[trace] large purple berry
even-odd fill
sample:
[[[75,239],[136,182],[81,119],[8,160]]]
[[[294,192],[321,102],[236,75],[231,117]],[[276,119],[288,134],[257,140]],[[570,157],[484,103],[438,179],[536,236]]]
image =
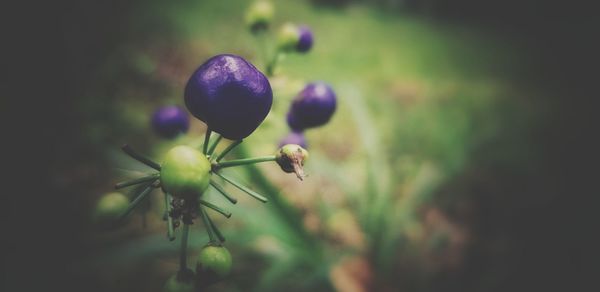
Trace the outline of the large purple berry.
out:
[[[318,127],[327,123],[335,111],[336,107],[336,95],[329,85],[322,82],[315,82],[307,85],[296,97],[292,103],[287,116],[288,125],[295,131],[301,131],[308,128]]]
[[[198,68],[191,76],[185,88],[185,103],[189,111],[196,117],[206,123],[211,130],[217,132],[227,139],[236,140],[242,139],[248,136],[260,125],[270,111],[273,96],[270,84],[265,75],[241,57],[229,54],[224,54],[212,57]]]
[[[296,48],[298,52],[304,53],[310,50],[313,44],[313,35],[311,30],[306,26],[303,25],[298,27],[299,35],[299,39]]]
[[[303,133],[301,132],[291,131],[289,134],[280,141],[279,146],[280,148],[285,145],[290,144],[295,144],[300,146],[305,149],[308,149],[306,139]]]
[[[188,114],[185,110],[180,107],[176,106],[164,106],[156,110],[153,115],[151,121],[152,127],[156,133],[162,137],[167,138],[175,138],[178,134],[187,132],[189,128],[189,119]]]

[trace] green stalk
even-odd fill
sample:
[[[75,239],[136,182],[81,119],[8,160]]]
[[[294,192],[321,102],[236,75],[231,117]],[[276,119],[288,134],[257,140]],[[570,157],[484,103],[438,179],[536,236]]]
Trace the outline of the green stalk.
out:
[[[272,77],[274,73],[276,67],[279,60],[283,54],[280,49],[277,49],[271,60],[267,65],[265,70],[268,77]]]
[[[158,178],[159,174],[155,172],[155,174],[150,175],[139,178],[126,181],[120,182],[115,185],[115,189],[119,189],[139,184],[146,182],[153,181],[157,178]]]
[[[210,141],[210,137],[212,132],[210,128],[207,128],[207,130],[205,134],[205,138],[203,146],[203,154],[207,154],[209,141]]]
[[[225,238],[214,223],[210,217],[207,217],[210,225],[214,232],[218,238],[220,242],[225,242]]]
[[[231,179],[218,172],[215,172],[215,174],[222,178],[226,181],[233,185],[244,192],[258,200],[264,203],[268,201],[265,197],[257,193],[245,186]]]
[[[236,199],[227,193],[222,187],[212,180],[210,180],[210,185],[214,188],[222,195],[233,204],[235,204],[237,203],[237,199]]]
[[[206,213],[206,212],[202,206],[198,206],[200,207],[198,209],[200,210],[202,219],[209,237],[210,242],[215,242],[215,235],[214,235],[212,227],[210,223],[210,219]]]
[[[273,211],[297,238],[299,243],[303,245],[306,249],[306,254],[310,256],[314,261],[314,263],[318,264],[323,255],[318,243],[315,239],[305,228],[302,219],[301,213],[293,206],[282,197],[277,187],[273,185],[256,165],[250,165],[247,167],[243,168],[254,185],[264,193],[269,194],[270,202],[267,206],[273,210]],[[249,155],[245,147],[239,147],[237,150],[237,154],[241,157]]]
[[[175,240],[172,217],[169,215],[171,208],[170,209],[169,198],[169,194],[165,192],[164,194],[165,208],[167,215],[167,236],[170,241],[171,241]]]
[[[217,138],[213,141],[208,149],[208,152],[206,154],[210,156],[211,155],[212,155],[218,144],[221,141],[222,137],[220,134],[217,134]]]
[[[237,146],[243,142],[243,140],[237,140],[233,142],[230,145],[220,153],[216,159],[216,162],[218,162],[224,158],[227,154]]]
[[[228,218],[230,218],[232,214],[229,212],[213,204],[203,200],[200,200],[200,203],[205,206],[212,209],[217,212]]]
[[[150,183],[149,183],[143,191],[138,194],[134,200],[130,203],[128,207],[123,214],[120,215],[119,220],[119,221],[123,219],[128,216],[130,212],[138,206],[142,200],[146,198],[149,193],[154,189],[154,181]],[[156,177],[155,181],[158,179]]]
[[[189,230],[189,225],[185,223],[184,223],[182,231],[181,245],[180,256],[180,271],[188,270],[187,269],[187,249]]]
[[[263,162],[275,161],[277,156],[273,155],[269,155],[271,156],[267,156],[251,158],[240,159],[229,161],[217,163],[215,166],[217,169],[231,167],[243,165],[253,164]]]
[[[159,171],[161,170],[161,166],[157,163],[142,155],[136,152],[127,144],[126,144],[122,146],[122,150],[127,154],[133,158],[144,164],[145,164]]]

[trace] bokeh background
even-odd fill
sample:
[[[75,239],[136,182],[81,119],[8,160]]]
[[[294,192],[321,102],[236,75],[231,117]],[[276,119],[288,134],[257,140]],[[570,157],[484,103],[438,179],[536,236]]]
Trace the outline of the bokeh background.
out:
[[[308,82],[321,79],[331,84],[338,96],[338,108],[330,124],[306,132],[311,156],[305,170],[310,176],[302,182],[269,164],[259,165],[260,175],[242,168],[232,172],[237,178],[280,203],[260,204],[233,190],[240,202],[232,207],[210,192],[209,196],[234,213],[231,219],[217,220],[235,261],[232,275],[209,291],[575,291],[589,285],[598,253],[592,251],[594,201],[585,196],[594,194],[589,150],[593,150],[593,108],[584,102],[592,96],[593,75],[586,70],[592,47],[581,42],[593,36],[590,11],[577,4],[529,1],[372,1],[330,0],[296,1],[275,0],[274,30],[287,21],[310,25],[316,37],[312,52],[287,56],[271,81],[275,95],[274,107],[264,123],[245,143],[247,151],[255,156],[273,153],[280,139],[288,133],[285,114],[292,98]],[[200,146],[206,126],[195,119],[188,134],[173,141],[158,138],[150,129],[149,116],[158,106],[183,103],[183,86],[194,69],[210,56],[221,53],[239,54],[263,69],[275,36],[257,39],[249,33],[243,17],[250,0],[184,1],[75,1],[32,12],[47,17],[59,28],[45,34],[43,21],[35,22],[33,33],[23,36],[39,46],[27,46],[22,53],[35,61],[42,42],[58,43],[51,55],[35,66],[22,66],[14,73],[28,78],[23,87],[30,97],[4,103],[6,123],[16,135],[2,142],[25,151],[12,169],[22,180],[12,182],[5,209],[2,291],[30,291],[58,287],[65,291],[160,291],[165,280],[177,270],[178,242],[166,241],[162,213],[162,197],[156,191],[144,209],[115,231],[98,231],[88,220],[95,201],[118,181],[138,176],[148,170],[118,151],[124,142],[158,160],[169,147],[181,143]],[[191,231],[192,258],[207,239],[200,223]],[[32,119],[14,128],[17,113],[11,109],[28,109]]]

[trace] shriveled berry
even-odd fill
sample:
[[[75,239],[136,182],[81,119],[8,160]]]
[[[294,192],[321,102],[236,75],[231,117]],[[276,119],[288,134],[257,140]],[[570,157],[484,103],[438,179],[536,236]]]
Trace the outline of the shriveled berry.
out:
[[[212,245],[210,244],[202,248],[197,258],[198,259],[196,273],[199,285],[209,285],[222,279],[230,273],[232,266],[232,258],[230,253],[225,247],[218,245]]]
[[[288,144],[296,144],[300,146],[305,149],[308,149],[306,139],[303,133],[304,132],[291,131],[290,133],[281,140],[278,147],[282,148],[281,147]]]
[[[313,34],[309,27],[304,25],[302,25],[298,27],[299,35],[299,39],[296,48],[297,51],[303,53],[307,52],[312,48],[313,42]]]
[[[203,194],[209,184],[210,178],[210,173],[211,165],[206,156],[199,151],[189,146],[176,146],[167,152],[163,163],[161,167],[160,176],[161,182],[163,189],[175,197],[178,198],[188,199],[195,198]]]
[[[180,134],[188,132],[189,126],[189,119],[188,114],[185,110],[178,106],[165,106],[157,109],[154,113],[151,121],[152,127],[157,134],[162,137],[170,139],[175,137]]]
[[[295,173],[297,177],[302,181],[305,176],[303,166],[305,162],[309,155],[307,150],[296,144],[288,144],[281,147],[278,151],[276,155],[276,161],[284,172],[291,173]]]
[[[96,204],[92,217],[93,222],[99,226],[106,227],[111,225],[116,222],[118,218],[127,208],[129,204],[129,200],[126,196],[121,193],[117,192],[112,192],[102,196]]]
[[[270,84],[266,76],[251,64],[239,56],[228,54],[213,56],[198,68],[191,76],[185,88],[185,104],[192,115],[205,122],[211,130],[220,134],[225,138],[233,140],[243,139],[251,134],[262,122],[270,111],[273,96]]]
[[[273,18],[274,13],[274,9],[272,3],[264,0],[260,0],[253,3],[248,9],[246,15],[246,22],[252,32],[259,32],[267,29]]]
[[[309,128],[317,127],[325,124],[329,121],[336,109],[336,95],[330,86],[322,82],[315,82],[309,84],[297,95],[292,103],[287,115],[287,120],[288,124],[293,130],[300,131]]]

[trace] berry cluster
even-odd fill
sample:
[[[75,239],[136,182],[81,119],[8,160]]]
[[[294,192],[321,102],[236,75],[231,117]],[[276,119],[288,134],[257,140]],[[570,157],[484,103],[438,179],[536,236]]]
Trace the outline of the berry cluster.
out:
[[[201,287],[212,283],[227,275],[231,267],[231,256],[222,243],[226,240],[206,211],[206,207],[228,218],[231,213],[216,205],[205,200],[204,195],[209,187],[213,187],[231,203],[236,204],[237,200],[224,189],[215,178],[218,177],[261,202],[268,202],[266,198],[221,172],[226,168],[262,162],[276,161],[284,172],[294,172],[301,180],[303,176],[302,166],[309,154],[299,145],[287,145],[272,155],[260,157],[223,161],[226,156],[261,124],[270,110],[273,97],[269,80],[255,67],[240,56],[225,54],[211,57],[192,74],[186,86],[184,100],[189,113],[209,126],[201,150],[185,145],[179,145],[168,150],[161,165],[136,152],[128,144],[122,148],[125,153],[156,171],[145,176],[116,184],[116,189],[140,185],[139,191],[131,202],[120,193],[111,193],[100,199],[94,216],[96,220],[105,224],[119,224],[155,189],[160,189],[164,192],[168,239],[175,240],[174,229],[182,225],[180,269],[178,273],[168,280],[165,287]],[[152,118],[152,126],[158,134],[164,137],[173,137],[189,128],[188,114],[178,107],[165,107],[158,110]],[[199,216],[202,221],[211,240],[200,252],[195,273],[187,267],[186,254],[189,228]],[[217,154],[216,149],[223,137],[232,141],[224,150]],[[180,290],[165,288],[169,291]]]

